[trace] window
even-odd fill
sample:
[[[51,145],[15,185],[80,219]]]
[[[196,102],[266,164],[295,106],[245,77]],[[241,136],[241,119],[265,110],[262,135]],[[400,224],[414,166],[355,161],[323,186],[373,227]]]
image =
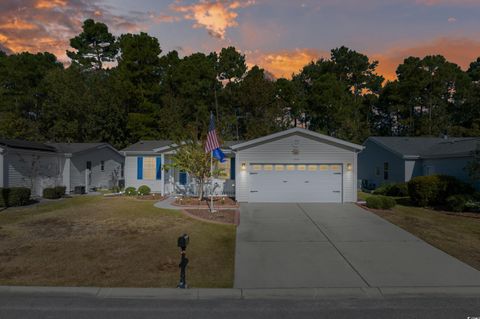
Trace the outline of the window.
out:
[[[275,165],[275,171],[283,171],[284,169],[284,165]]]
[[[186,185],[187,183],[187,173],[184,171],[180,171],[179,176],[179,181],[180,185]]]
[[[297,170],[301,171],[305,171],[306,169],[306,165],[297,165]]]
[[[263,169],[266,171],[272,171],[273,169],[273,165],[269,164],[265,164],[267,165],[263,165]]]
[[[389,164],[390,163],[386,162],[384,164],[384,180],[388,180],[389,178]]]
[[[308,171],[316,171],[317,169],[317,165],[308,165]]]
[[[102,160],[100,163],[100,168],[103,173],[105,170],[105,161]]]
[[[217,161],[215,165],[217,170],[219,170],[220,171],[217,177],[215,178],[223,179],[228,180],[226,179],[231,179],[231,163],[229,158],[227,158],[224,163]]]
[[[122,163],[121,166],[121,177],[124,178],[124,163]]]
[[[296,165],[286,165],[287,172],[288,171],[294,171],[296,167],[294,166]]]
[[[143,178],[146,180],[152,180],[156,179],[156,168],[155,157],[144,157],[143,162]]]
[[[319,165],[319,170],[322,171],[327,171],[328,169],[328,165]]]
[[[340,165],[330,165],[330,169],[333,171],[340,171],[341,168]]]
[[[262,169],[262,165],[256,164],[253,165],[253,170],[256,171],[260,171]]]

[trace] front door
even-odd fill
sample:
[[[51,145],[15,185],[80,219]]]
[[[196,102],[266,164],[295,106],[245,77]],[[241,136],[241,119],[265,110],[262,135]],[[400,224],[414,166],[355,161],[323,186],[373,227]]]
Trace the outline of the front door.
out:
[[[87,193],[89,189],[91,184],[92,174],[92,163],[91,161],[87,161],[86,163],[85,178],[85,190]]]

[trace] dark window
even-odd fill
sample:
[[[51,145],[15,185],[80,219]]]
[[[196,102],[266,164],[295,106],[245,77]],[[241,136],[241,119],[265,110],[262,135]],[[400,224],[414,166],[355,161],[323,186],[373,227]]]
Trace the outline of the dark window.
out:
[[[122,163],[121,166],[121,176],[123,179],[124,175],[124,163]]]
[[[386,162],[384,164],[384,180],[388,180],[389,178],[389,164],[390,163]]]
[[[186,185],[187,183],[187,173],[185,171],[181,171],[179,174],[179,179],[180,185]]]
[[[91,170],[92,166],[92,162],[91,161],[87,161],[86,164],[86,169]]]
[[[105,162],[102,160],[100,164],[101,168],[102,173],[104,170],[105,172]]]

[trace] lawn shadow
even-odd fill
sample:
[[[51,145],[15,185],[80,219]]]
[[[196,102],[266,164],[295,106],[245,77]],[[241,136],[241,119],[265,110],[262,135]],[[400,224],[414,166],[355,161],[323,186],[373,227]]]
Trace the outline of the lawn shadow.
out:
[[[412,202],[410,198],[411,197],[397,197],[399,198],[395,198],[395,200],[398,205],[407,206],[415,206]]]

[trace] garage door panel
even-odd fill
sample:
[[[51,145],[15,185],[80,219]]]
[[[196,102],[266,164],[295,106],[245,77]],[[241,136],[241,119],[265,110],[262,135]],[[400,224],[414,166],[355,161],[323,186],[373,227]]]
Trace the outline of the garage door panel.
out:
[[[342,202],[342,177],[341,170],[333,170],[329,169],[323,170],[289,170],[277,171],[274,169],[270,170],[250,171],[250,202]]]

